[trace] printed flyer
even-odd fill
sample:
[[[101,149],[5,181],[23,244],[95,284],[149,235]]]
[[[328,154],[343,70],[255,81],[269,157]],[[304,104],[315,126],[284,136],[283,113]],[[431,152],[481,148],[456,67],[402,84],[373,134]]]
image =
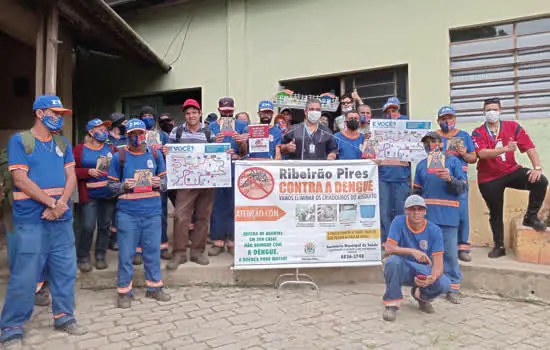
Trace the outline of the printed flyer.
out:
[[[381,264],[380,226],[377,167],[374,162],[366,159],[345,161],[236,161],[235,173],[235,269],[303,268],[308,267],[369,266]]]
[[[431,121],[379,119],[372,119],[370,127],[372,139],[377,140],[377,146],[376,150],[377,154],[376,158],[384,160],[393,160],[409,162],[417,162],[426,158],[427,156],[421,141],[422,137],[426,134],[431,131]]]
[[[250,125],[248,129],[249,131],[249,152],[252,153],[269,152],[269,125]]]

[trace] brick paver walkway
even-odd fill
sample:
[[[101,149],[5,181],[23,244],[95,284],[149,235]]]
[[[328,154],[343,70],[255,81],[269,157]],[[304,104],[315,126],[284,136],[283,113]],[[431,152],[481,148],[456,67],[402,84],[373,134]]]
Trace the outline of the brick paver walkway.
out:
[[[26,349],[189,349],[193,350],[210,349],[224,350],[235,349],[396,349],[550,349],[550,335],[548,331],[550,308],[539,305],[499,300],[490,300],[472,296],[464,299],[461,305],[452,305],[442,299],[435,303],[436,315],[420,314],[410,296],[399,312],[397,321],[393,323],[384,322],[381,318],[382,310],[381,297],[383,286],[377,285],[322,286],[320,299],[308,289],[291,289],[284,291],[281,298],[277,299],[272,288],[218,288],[196,287],[169,289],[173,299],[169,304],[161,304],[143,297],[145,291],[137,290],[134,305],[129,311],[115,308],[115,290],[93,291],[80,290],[77,295],[78,320],[89,329],[89,333],[81,337],[74,337],[53,331],[49,308],[37,308],[32,320],[27,326]]]

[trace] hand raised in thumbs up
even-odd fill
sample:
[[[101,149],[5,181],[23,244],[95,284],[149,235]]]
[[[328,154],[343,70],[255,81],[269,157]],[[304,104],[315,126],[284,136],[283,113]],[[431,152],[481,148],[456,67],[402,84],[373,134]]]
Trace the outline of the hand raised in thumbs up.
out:
[[[296,150],[296,146],[295,139],[291,139],[293,140],[288,144],[286,145],[287,149],[288,152],[290,153],[294,153]]]

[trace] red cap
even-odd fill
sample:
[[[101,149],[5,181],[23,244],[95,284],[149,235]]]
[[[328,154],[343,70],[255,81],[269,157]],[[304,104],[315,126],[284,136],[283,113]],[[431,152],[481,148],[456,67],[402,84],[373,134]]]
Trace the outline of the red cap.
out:
[[[190,107],[193,107],[199,110],[200,112],[201,108],[200,105],[196,100],[192,99],[187,99],[182,106],[182,110],[185,112],[186,109]]]

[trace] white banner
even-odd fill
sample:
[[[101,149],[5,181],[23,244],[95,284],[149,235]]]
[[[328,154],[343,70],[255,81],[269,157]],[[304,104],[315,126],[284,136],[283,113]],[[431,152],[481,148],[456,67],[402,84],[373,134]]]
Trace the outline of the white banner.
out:
[[[427,133],[431,131],[431,122],[429,121],[378,119],[371,119],[370,129],[372,139],[364,142],[369,144],[362,147],[370,147],[368,153],[376,152],[376,158],[386,160],[394,160],[412,162],[417,162],[426,158],[427,155],[421,142],[422,137]]]
[[[202,188],[231,187],[231,155],[225,151],[230,148],[230,143],[215,143],[207,144],[198,143],[196,144],[168,144],[169,152],[166,158],[168,189],[185,189]]]
[[[361,266],[379,265],[381,260],[378,182],[377,166],[370,160],[351,160],[344,161],[238,161],[235,167],[235,269],[301,268],[312,267]]]

